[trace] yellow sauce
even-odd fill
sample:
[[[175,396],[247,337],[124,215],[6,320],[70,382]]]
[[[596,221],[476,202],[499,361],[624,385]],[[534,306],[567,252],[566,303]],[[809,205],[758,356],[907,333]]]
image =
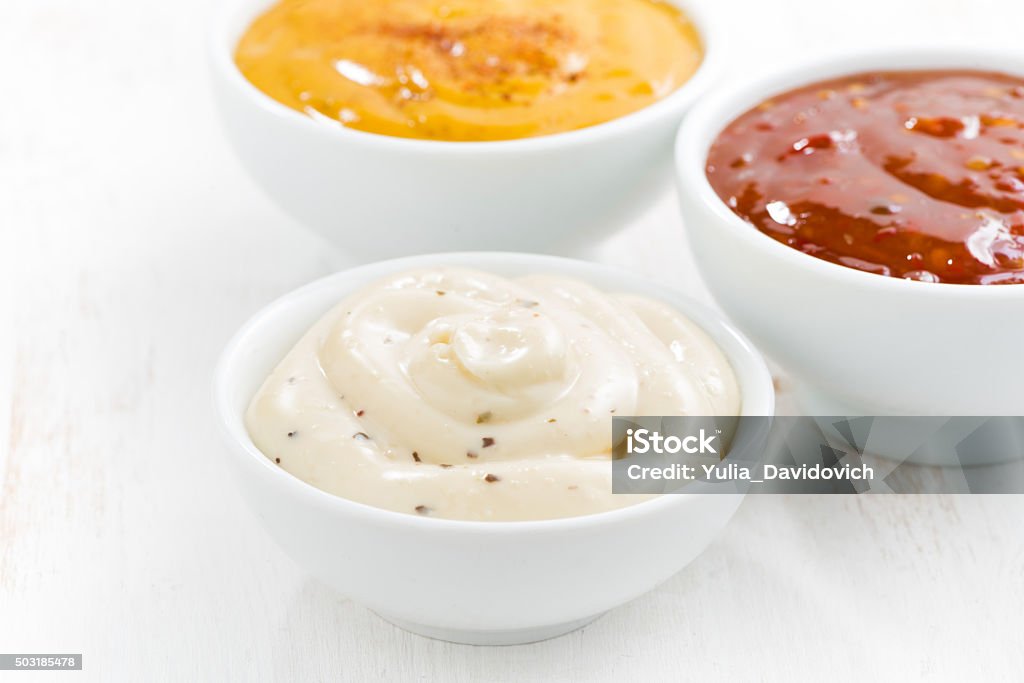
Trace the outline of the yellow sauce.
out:
[[[702,46],[696,29],[679,9],[658,0],[282,0],[251,24],[237,47],[236,62],[242,73],[260,90],[283,104],[318,119],[326,119],[354,129],[391,136],[450,141],[506,140],[553,134],[592,126],[635,112],[672,93],[692,76],[702,60]]]

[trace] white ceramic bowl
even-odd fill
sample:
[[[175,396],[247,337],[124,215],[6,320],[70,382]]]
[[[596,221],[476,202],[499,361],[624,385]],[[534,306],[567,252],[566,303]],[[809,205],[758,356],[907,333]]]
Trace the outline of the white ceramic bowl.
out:
[[[1024,76],[1024,57],[1007,52],[941,49],[898,49],[806,62],[719,92],[703,101],[686,119],[677,137],[677,183],[688,235],[700,269],[715,298],[733,321],[801,384],[804,412],[820,415],[1024,415],[1024,354],[1020,353],[1024,330],[1024,285],[983,286],[923,283],[876,275],[829,263],[776,242],[733,213],[716,195],[704,173],[709,146],[728,123],[766,98],[820,80],[874,70],[965,68],[1001,71]]]
[[[416,633],[452,641],[479,644],[511,644],[545,639],[576,629],[607,610],[649,591],[695,559],[726,524],[742,499],[738,494],[671,494],[616,511],[568,519],[526,522],[472,522],[432,519],[374,508],[325,493],[274,466],[252,443],[242,422],[246,406],[265,378],[306,329],[349,292],[387,275],[407,269],[445,265],[471,267],[511,276],[533,273],[555,273],[579,278],[607,290],[632,292],[663,300],[689,316],[719,344],[731,362],[741,384],[744,415],[773,415],[774,396],[771,378],[758,352],[717,314],[647,280],[607,266],[537,255],[483,253],[434,255],[388,261],[337,273],[287,295],[254,316],[226,347],[215,375],[215,408],[226,435],[231,471],[248,501],[269,532],[295,561],[317,578],[399,626]]]
[[[248,82],[232,61],[235,45],[253,19],[275,0],[233,0],[213,32],[211,56],[214,89],[228,137],[249,174],[283,208],[358,260],[452,250],[500,250],[543,251],[570,248],[611,230],[643,207],[669,177],[673,137],[687,107],[714,82],[722,52],[713,24],[698,0],[675,0],[694,20],[705,42],[706,56],[696,75],[670,96],[631,115],[582,130],[529,139],[494,142],[443,142],[401,139],[362,132],[314,120],[273,100]]]

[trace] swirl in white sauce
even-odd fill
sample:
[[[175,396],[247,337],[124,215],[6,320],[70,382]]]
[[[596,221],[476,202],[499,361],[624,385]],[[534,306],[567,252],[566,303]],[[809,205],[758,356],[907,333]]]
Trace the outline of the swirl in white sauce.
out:
[[[330,493],[373,506],[408,513],[463,520],[520,520],[560,518],[600,512],[646,500],[649,496],[611,494],[610,461],[611,415],[736,415],[741,407],[737,381],[724,355],[703,331],[667,305],[635,296],[605,294],[577,280],[534,275],[514,280],[471,270],[441,269],[403,273],[355,292],[315,324],[274,371],[251,402],[245,421],[259,450],[295,476]]]

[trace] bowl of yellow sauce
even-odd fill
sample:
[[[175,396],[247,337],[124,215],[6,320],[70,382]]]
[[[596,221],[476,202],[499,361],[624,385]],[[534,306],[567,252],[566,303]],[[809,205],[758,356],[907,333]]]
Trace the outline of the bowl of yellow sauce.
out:
[[[396,137],[451,141],[511,140],[566,132],[604,123],[642,109],[674,92],[695,74],[703,57],[702,39],[693,23],[679,7],[655,0],[394,0],[385,3],[360,0],[281,0],[255,19],[236,46],[235,62],[245,77],[262,92],[294,110],[357,130]]]
[[[686,0],[238,0],[214,31],[212,59],[216,93],[229,139],[252,176],[283,208],[358,260],[451,248],[557,250],[605,233],[638,210],[667,177],[672,135],[688,106],[710,83],[718,58],[708,16]]]

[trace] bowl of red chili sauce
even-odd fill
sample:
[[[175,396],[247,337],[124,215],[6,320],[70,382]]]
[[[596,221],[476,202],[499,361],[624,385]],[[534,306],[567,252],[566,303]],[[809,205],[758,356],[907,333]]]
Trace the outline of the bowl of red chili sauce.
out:
[[[702,103],[682,126],[676,145],[679,192],[690,241],[703,275],[719,303],[742,328],[801,383],[807,411],[841,414],[1024,414],[1024,227],[1024,57],[983,51],[907,49],[851,55],[791,67],[719,92]]]

